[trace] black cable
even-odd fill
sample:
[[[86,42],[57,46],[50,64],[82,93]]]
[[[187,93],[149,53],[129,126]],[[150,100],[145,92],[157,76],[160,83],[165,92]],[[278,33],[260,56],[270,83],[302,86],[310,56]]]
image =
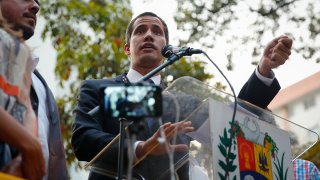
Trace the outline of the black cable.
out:
[[[232,124],[234,124],[236,112],[238,102],[237,104],[237,98],[234,91],[233,87],[227,78],[224,74],[220,69],[207,54],[206,52],[202,51],[202,55],[203,53],[216,68],[224,78],[227,82],[232,92],[234,99],[234,105],[232,119]]]

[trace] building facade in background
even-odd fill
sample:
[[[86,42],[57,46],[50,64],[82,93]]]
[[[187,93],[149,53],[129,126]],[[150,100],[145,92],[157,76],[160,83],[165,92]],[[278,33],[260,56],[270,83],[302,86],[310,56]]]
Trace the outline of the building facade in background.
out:
[[[278,94],[270,104],[269,107],[274,113],[288,120],[298,124],[319,134],[320,134],[320,71],[280,91]],[[320,165],[320,144],[319,142],[305,153],[301,158],[309,160],[315,163],[319,169]],[[289,131],[293,131],[293,133],[301,133],[297,135],[303,139],[297,139],[307,142],[310,138],[312,133],[306,133],[306,131],[299,132],[294,130],[290,129],[290,124],[286,122],[283,122],[282,126]]]

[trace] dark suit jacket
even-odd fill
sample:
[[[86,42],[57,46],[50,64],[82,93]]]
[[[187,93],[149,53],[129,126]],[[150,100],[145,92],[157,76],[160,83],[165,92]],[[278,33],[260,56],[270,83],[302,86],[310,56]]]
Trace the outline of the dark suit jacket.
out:
[[[68,179],[68,175],[67,171],[66,164],[65,154],[62,141],[61,134],[60,122],[58,109],[53,95],[51,91],[43,78],[37,70],[33,73],[38,77],[43,84],[46,90],[47,102],[48,109],[49,113],[48,115],[49,125],[49,137],[48,141],[49,149],[49,166],[48,179],[53,180],[63,180]],[[31,102],[33,109],[37,114],[38,110],[38,106],[39,102],[34,87],[32,87],[30,93]]]
[[[81,161],[89,161],[105,147],[119,132],[119,123],[118,119],[108,118],[104,117],[102,113],[97,113],[93,116],[89,116],[88,112],[100,104],[100,87],[115,84],[121,84],[128,83],[124,74],[115,78],[111,79],[89,80],[85,80],[81,86],[78,100],[78,104],[75,110],[75,120],[73,124],[72,144],[76,157]],[[249,80],[242,89],[239,97],[254,103],[259,102],[259,105],[264,104],[268,104],[271,100],[265,97],[271,97],[273,93],[269,93],[270,89],[274,89],[274,84],[270,87],[266,86],[253,74]],[[118,149],[118,145],[116,144],[108,150],[105,154],[104,162],[103,166],[109,170],[116,172]],[[139,140],[146,140],[150,134],[143,134],[137,138]],[[159,163],[161,160],[155,161],[150,160],[151,164]],[[89,176],[93,179],[98,176],[91,175]],[[127,150],[125,146],[124,153]],[[256,92],[260,90],[262,92]]]
[[[238,96],[241,99],[249,102],[261,108],[265,109],[279,91],[281,87],[280,87],[279,83],[276,78],[271,85],[272,86],[268,86],[263,83],[255,74],[255,72],[253,72],[253,73],[249,79],[244,85],[241,90]]]
[[[103,149],[115,136],[119,134],[119,128],[120,126],[119,119],[115,118],[108,117],[104,117],[104,114],[100,112],[96,113],[92,116],[87,113],[93,109],[100,104],[101,99],[103,98],[100,92],[101,87],[105,87],[109,85],[116,84],[126,84],[131,83],[126,79],[125,73],[115,78],[110,79],[90,80],[85,80],[82,84],[79,95],[77,107],[75,109],[75,120],[73,124],[72,136],[71,140],[74,152],[79,161],[89,161]],[[106,153],[107,158],[104,158],[103,165],[105,167],[110,171],[117,172],[118,144],[113,145]],[[143,132],[138,136],[138,140],[145,140],[149,135]],[[127,147],[125,142],[124,152],[127,152]],[[127,155],[124,157],[125,165],[127,161]],[[91,173],[92,179],[99,177],[94,175],[93,178]]]

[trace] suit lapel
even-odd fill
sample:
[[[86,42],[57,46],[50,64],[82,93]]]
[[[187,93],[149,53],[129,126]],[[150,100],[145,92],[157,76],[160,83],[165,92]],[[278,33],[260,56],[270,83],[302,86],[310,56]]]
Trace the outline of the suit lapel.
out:
[[[125,73],[121,74],[121,75],[116,77],[115,80],[118,84],[119,83],[130,84],[130,83],[127,77],[126,76],[127,73]]]

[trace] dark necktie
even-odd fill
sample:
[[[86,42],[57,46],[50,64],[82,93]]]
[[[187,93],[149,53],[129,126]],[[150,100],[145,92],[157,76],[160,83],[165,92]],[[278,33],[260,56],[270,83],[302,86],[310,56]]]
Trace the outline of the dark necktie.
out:
[[[156,118],[152,118],[148,117],[147,119],[146,117],[147,126],[148,124],[149,131],[151,134],[149,135],[152,135],[157,129],[157,120]],[[155,85],[154,81],[152,79],[148,79],[144,81],[151,85]]]

